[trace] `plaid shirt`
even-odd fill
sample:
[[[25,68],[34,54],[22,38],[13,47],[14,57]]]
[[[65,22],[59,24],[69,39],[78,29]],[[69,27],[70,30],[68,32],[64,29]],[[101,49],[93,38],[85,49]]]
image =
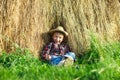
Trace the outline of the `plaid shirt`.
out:
[[[45,46],[42,51],[42,58],[46,59],[46,54],[53,55],[59,55],[57,56],[61,55],[65,55],[67,52],[71,52],[70,47],[68,45],[62,44],[58,45],[58,47],[56,47],[54,42],[51,42]]]

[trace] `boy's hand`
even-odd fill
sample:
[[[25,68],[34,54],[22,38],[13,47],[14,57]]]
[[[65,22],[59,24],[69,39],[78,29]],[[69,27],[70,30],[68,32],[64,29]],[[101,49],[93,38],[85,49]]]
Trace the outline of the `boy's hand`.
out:
[[[46,58],[47,60],[51,60],[51,56],[48,54],[46,54]]]

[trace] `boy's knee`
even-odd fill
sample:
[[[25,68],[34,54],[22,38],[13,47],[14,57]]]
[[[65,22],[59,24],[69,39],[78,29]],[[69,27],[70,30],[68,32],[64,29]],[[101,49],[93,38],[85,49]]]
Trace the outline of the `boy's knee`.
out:
[[[70,52],[66,53],[65,57],[71,57],[74,61],[75,59],[75,53],[73,52]]]

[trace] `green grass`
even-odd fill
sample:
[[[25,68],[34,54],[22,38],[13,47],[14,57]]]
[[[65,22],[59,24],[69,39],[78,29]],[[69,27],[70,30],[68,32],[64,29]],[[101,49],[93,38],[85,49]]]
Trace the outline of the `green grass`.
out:
[[[10,53],[2,52],[2,56],[0,56],[0,80],[119,80],[120,78],[120,42],[109,43],[103,42],[105,43],[100,43],[99,40],[93,38],[91,41],[91,45],[90,50],[80,58],[77,58],[77,60],[74,66],[68,67],[62,67],[52,66],[46,63],[41,62],[38,58],[34,57],[29,51],[30,50],[22,50],[21,48],[17,48],[16,51]]]

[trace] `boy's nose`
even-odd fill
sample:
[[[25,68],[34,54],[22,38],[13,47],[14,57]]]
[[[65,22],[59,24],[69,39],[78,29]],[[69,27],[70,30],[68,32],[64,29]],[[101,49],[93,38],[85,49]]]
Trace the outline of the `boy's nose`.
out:
[[[57,38],[57,41],[59,41],[59,38]]]

